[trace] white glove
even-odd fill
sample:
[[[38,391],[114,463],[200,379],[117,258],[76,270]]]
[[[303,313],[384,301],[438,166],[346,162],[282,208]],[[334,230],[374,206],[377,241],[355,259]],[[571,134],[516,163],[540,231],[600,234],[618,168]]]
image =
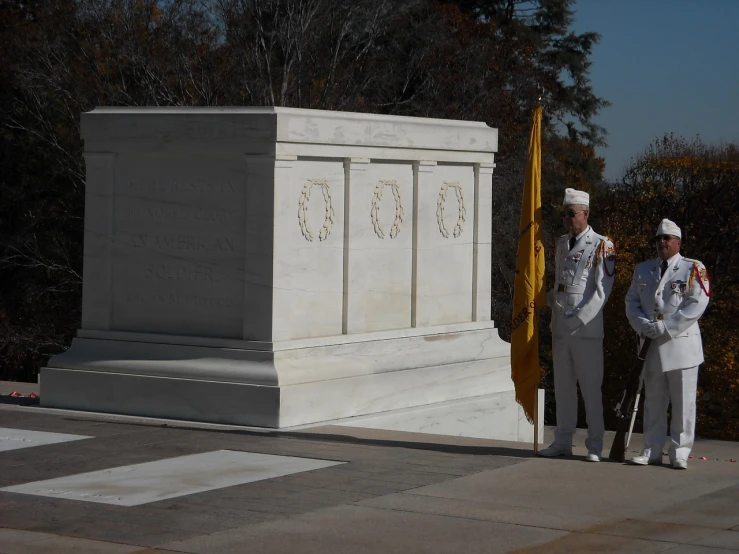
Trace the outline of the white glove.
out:
[[[562,321],[563,327],[567,334],[571,334],[575,332],[582,324],[582,320],[571,314],[569,315],[565,315]]]
[[[658,338],[664,334],[666,330],[665,326],[663,321],[659,320],[654,322],[649,323],[644,327],[643,334],[647,337],[654,340]]]

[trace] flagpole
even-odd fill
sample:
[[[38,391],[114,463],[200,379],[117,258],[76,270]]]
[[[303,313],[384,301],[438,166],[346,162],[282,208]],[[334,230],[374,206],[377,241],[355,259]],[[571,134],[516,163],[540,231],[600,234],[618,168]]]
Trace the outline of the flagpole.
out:
[[[545,303],[545,274],[544,249],[541,239],[541,129],[542,109],[537,105],[532,115],[532,122],[521,210],[511,326],[511,375],[514,385],[517,401],[521,406],[528,422],[532,423],[534,430],[534,452],[538,453],[538,386],[541,379],[541,370],[539,361],[538,312]]]
[[[538,412],[539,408],[538,401],[538,384],[534,389],[534,445],[533,450],[534,454],[538,454],[538,441],[539,421]],[[538,107],[541,108],[541,87],[537,82],[537,87],[539,88]],[[533,317],[536,317],[535,323],[538,322],[538,313]],[[535,325],[535,329],[538,333],[538,325]],[[541,183],[538,184],[541,186]]]
[[[534,389],[534,438],[533,453],[538,455],[539,445],[538,441],[539,423],[538,384]],[[541,109],[541,102],[542,98],[541,96],[542,88],[537,82],[537,86],[539,89],[539,94],[537,107]],[[538,314],[533,317],[536,317],[535,323],[538,323]],[[538,325],[535,325],[535,329],[538,333]],[[541,181],[538,185],[541,186]],[[539,195],[541,194],[539,189]]]
[[[538,438],[539,425],[538,410],[538,387],[534,389],[534,441],[533,450],[534,454],[538,454],[538,445],[539,447]]]

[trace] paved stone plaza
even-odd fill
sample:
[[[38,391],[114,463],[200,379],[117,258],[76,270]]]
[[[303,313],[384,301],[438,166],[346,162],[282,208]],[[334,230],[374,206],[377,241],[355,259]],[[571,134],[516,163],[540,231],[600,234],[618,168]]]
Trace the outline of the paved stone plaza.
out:
[[[370,553],[625,552],[716,553],[739,550],[739,462],[739,444],[714,441],[698,441],[688,472],[659,467],[632,467],[605,461],[599,464],[584,463],[584,436],[577,437],[574,456],[564,459],[533,458],[529,444],[329,426],[269,433],[255,429],[94,414],[48,409],[7,397],[13,385],[2,382],[0,416],[0,552],[4,554],[45,552],[334,553]],[[35,386],[21,385],[25,395]]]

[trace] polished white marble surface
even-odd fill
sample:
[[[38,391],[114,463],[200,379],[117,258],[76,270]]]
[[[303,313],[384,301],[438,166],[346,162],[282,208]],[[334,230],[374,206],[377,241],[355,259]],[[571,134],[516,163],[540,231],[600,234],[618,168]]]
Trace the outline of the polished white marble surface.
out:
[[[85,140],[103,140],[113,138],[136,139],[155,137],[168,140],[207,137],[212,139],[249,138],[261,142],[275,142],[335,145],[353,145],[367,147],[413,148],[446,151],[498,152],[498,131],[479,122],[347,112],[274,107],[99,107],[82,117],[82,135]],[[144,118],[151,122],[144,128],[138,123]]]
[[[511,390],[508,344],[501,341],[490,319],[491,177],[499,133],[482,123],[269,107],[265,108],[100,108],[81,116],[87,168],[82,330],[70,349],[42,368],[42,405],[277,427],[407,408]]]
[[[114,335],[108,339],[76,338],[70,349],[54,358],[54,367],[83,371],[92,371],[193,379],[204,378],[214,381],[283,386],[368,375],[378,375],[407,369],[430,368],[440,365],[474,362],[495,361],[490,367],[490,372],[501,363],[509,363],[509,344],[501,340],[491,323],[487,321],[487,327],[478,329],[382,338],[375,340],[362,340],[279,350],[251,349],[247,347],[220,347],[152,342],[134,339],[122,340]],[[44,403],[51,397],[42,394]]]
[[[0,428],[0,452],[51,444],[56,444],[66,442],[92,438],[88,436],[21,429],[11,428]]]
[[[488,373],[494,373],[499,364],[509,364],[509,344],[499,338],[497,329],[490,328],[473,331],[453,332],[438,334],[340,344],[329,346],[297,349],[275,352],[274,362],[280,377],[279,383],[283,386],[363,376],[377,376],[412,369],[426,369],[430,371],[437,366],[478,362],[489,362]]]
[[[113,330],[272,342],[486,319],[470,312],[490,302],[481,265],[489,268],[488,242],[469,247],[479,228],[489,228],[490,213],[478,211],[473,173],[480,164],[492,166],[498,133],[481,123],[278,108],[210,109],[100,108],[82,116],[88,174],[87,193],[83,329]],[[456,193],[438,204],[443,179],[458,186],[467,202],[465,229],[454,236]],[[445,242],[436,240],[448,225],[453,237]],[[440,163],[429,176],[416,168]],[[367,148],[364,159],[349,154]]]
[[[135,506],[168,499],[296,473],[315,470],[340,464],[345,462],[281,456],[226,450],[221,450],[133,465],[124,466],[2,488],[1,491],[47,497],[125,506]]]
[[[278,126],[277,137],[278,141],[320,144],[349,144],[369,146],[389,146],[395,148],[417,148],[447,150],[497,151],[497,130],[491,129],[481,122],[457,121],[415,117],[393,116],[374,114],[283,108],[272,108],[278,115]]]
[[[326,336],[340,335],[342,330],[344,275],[344,161],[278,160],[275,169],[275,195],[273,306],[272,340],[277,341]]]
[[[293,349],[274,352],[96,339],[77,339],[69,351],[55,358],[55,367],[42,368],[42,399],[44,406],[227,423],[284,427],[469,397],[489,393],[511,390],[509,345],[501,340],[489,322],[483,329]]]
[[[494,164],[490,163],[476,165],[474,219],[475,223],[474,234],[473,267],[473,321],[491,321],[491,303],[492,239],[492,224],[491,217],[493,217],[492,178]]]
[[[280,428],[281,392],[278,386],[256,385],[182,377],[160,377],[143,373],[126,373],[118,371],[73,370],[49,367],[42,368],[41,393],[43,407],[180,420],[272,428]],[[207,360],[203,360],[200,370],[207,373],[210,368]]]
[[[534,434],[533,425],[529,424],[520,406],[516,403],[513,393],[509,391],[479,396],[463,400],[452,401],[358,417],[332,422],[333,425],[396,431],[523,442],[533,442]],[[540,391],[539,443],[543,442],[544,425],[543,421],[544,393]]]
[[[110,281],[111,328],[152,332],[165,332],[191,335],[241,338],[243,333],[245,248],[244,237],[245,201],[244,162],[241,158],[183,155],[169,149],[165,152],[120,154],[116,157],[112,233],[110,241]]]
[[[272,352],[277,352],[289,350],[384,340],[400,338],[429,337],[428,341],[433,341],[435,335],[494,329],[493,321],[479,321],[440,325],[418,328],[396,329],[348,335],[344,334],[320,337],[272,342],[226,339],[207,337],[197,337],[169,334],[140,333],[134,332],[80,329],[77,333],[77,338],[150,343],[165,345],[200,346]]]
[[[416,325],[420,327],[472,320],[473,287],[473,248],[475,204],[473,167],[466,165],[435,165],[418,172],[418,181],[416,265]]]
[[[502,359],[497,367],[489,359],[461,363],[418,368],[323,381],[308,382],[281,388],[280,427],[291,426],[312,422],[320,422],[349,416],[370,414],[470,397],[486,393],[510,390],[510,364]]]
[[[347,246],[346,317],[346,334],[352,334],[391,329],[401,329],[411,327],[411,290],[413,219],[413,169],[411,164],[393,164],[372,162],[358,172],[352,168],[349,186],[348,217],[350,221]]]

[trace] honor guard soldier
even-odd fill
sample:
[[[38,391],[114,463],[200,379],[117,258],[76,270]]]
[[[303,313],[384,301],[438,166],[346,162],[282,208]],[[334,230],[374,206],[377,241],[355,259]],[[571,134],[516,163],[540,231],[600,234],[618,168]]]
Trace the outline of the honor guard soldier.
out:
[[[615,250],[612,240],[597,233],[588,225],[589,207],[589,193],[569,188],[565,192],[562,215],[564,227],[569,232],[559,238],[556,245],[554,289],[548,292],[548,304],[552,310],[553,357],[557,425],[554,442],[537,454],[548,457],[572,454],[572,436],[577,425],[577,383],[579,383],[585,406],[588,435],[586,441],[587,461],[599,462],[603,446],[604,424],[601,390],[603,375],[603,309],[611,291],[615,272]]]
[[[627,317],[633,329],[642,336],[652,339],[644,364],[643,375],[646,396],[644,411],[644,448],[641,454],[631,459],[631,463],[639,465],[662,464],[667,427],[667,404],[672,403],[670,434],[669,459],[673,469],[686,469],[694,439],[698,366],[704,361],[701,336],[698,321],[709,303],[710,287],[706,269],[701,262],[680,256],[681,229],[669,219],[663,219],[657,230],[655,240],[658,257],[637,265],[625,301]]]

